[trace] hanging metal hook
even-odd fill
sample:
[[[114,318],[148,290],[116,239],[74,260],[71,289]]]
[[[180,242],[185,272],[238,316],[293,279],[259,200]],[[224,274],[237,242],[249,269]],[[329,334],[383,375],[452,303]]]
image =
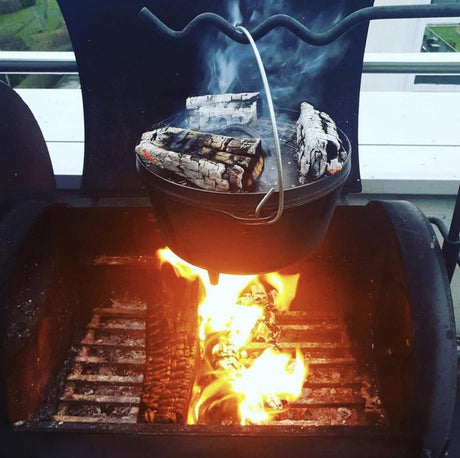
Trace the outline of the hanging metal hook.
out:
[[[438,5],[418,5],[369,7],[358,10],[350,14],[323,32],[318,33],[310,30],[297,20],[285,14],[276,14],[266,19],[249,32],[255,41],[261,38],[276,28],[281,27],[285,28],[302,40],[310,44],[319,46],[329,44],[354,27],[364,22],[380,19],[455,17],[460,16],[460,5],[452,4],[440,4]],[[195,17],[181,30],[174,30],[170,28],[144,6],[139,13],[140,18],[152,26],[162,34],[176,39],[185,38],[192,34],[196,29],[200,29],[204,26],[211,25],[215,27],[234,41],[244,44],[250,43],[244,32],[219,15],[212,13],[203,13]]]

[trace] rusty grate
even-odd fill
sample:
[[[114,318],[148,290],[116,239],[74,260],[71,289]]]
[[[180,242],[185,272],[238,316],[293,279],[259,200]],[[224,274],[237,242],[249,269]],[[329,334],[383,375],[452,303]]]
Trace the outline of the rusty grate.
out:
[[[332,425],[359,426],[372,426],[384,423],[384,416],[371,368],[356,358],[353,354],[344,322],[339,319],[333,320],[311,320],[307,312],[298,311],[278,313],[277,320],[281,333],[278,346],[285,350],[300,348],[309,366],[309,374],[304,384],[302,395],[287,411],[278,415],[273,423],[306,426],[328,426]],[[262,343],[250,343],[248,350],[260,350]]]
[[[158,304],[150,308],[141,303],[113,301],[110,307],[96,308],[76,351],[53,420],[65,423],[135,423],[146,420],[146,410],[159,411],[157,420],[164,423],[185,422],[188,398],[187,393],[193,382],[196,345],[193,337],[196,327],[187,328],[187,320],[178,313],[172,321],[165,321],[167,315]],[[323,320],[302,311],[277,312],[276,321],[281,332],[277,342],[282,350],[294,353],[296,348],[300,348],[309,366],[309,374],[303,388],[302,396],[286,411],[277,415],[272,424],[310,427],[338,425],[347,426],[376,426],[386,423],[377,390],[373,371],[368,363],[359,360],[353,353],[345,324],[340,318]],[[267,345],[262,342],[252,342],[246,348],[248,360],[254,359]]]
[[[89,423],[96,422],[119,423],[136,423],[143,381],[143,374],[145,362],[145,325],[146,305],[141,303],[112,301],[110,306],[102,308],[95,308],[92,319],[86,328],[86,334],[77,347],[71,371],[67,376],[64,391],[60,397],[57,413],[53,416],[54,421],[63,422]]]

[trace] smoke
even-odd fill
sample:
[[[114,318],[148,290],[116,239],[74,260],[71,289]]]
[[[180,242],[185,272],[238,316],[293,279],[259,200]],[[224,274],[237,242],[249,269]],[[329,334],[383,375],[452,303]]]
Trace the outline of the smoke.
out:
[[[316,105],[320,104],[323,89],[321,75],[324,71],[331,72],[345,53],[345,42],[340,39],[326,46],[313,46],[305,43],[285,29],[276,29],[256,42],[265,66],[270,85],[274,103],[278,110],[298,111],[301,100],[307,100]],[[262,83],[251,46],[237,43],[219,32],[211,44],[208,39],[203,44],[203,52],[206,74],[201,94],[256,91],[262,92]],[[282,13],[291,15],[312,30],[318,32],[326,30],[343,17],[344,1],[336,2],[321,2],[321,11],[317,14],[309,12],[308,2],[300,2],[296,9],[292,0],[230,0],[227,4],[227,19],[234,24],[241,24],[250,30],[264,20],[273,14]]]

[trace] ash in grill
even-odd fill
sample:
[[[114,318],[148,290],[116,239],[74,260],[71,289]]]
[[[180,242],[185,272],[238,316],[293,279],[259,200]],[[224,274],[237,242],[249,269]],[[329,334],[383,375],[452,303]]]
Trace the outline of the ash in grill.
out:
[[[71,371],[67,374],[64,390],[60,397],[57,410],[52,419],[59,422],[81,422],[136,423],[143,380],[143,370],[145,363],[145,304],[125,301],[111,301],[104,307],[94,309],[93,316],[88,324],[83,338],[71,352],[76,354],[71,359]]]

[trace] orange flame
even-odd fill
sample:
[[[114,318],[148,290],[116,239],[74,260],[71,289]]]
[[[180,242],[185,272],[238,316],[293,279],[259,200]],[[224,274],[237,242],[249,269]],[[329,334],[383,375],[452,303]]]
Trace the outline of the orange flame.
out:
[[[199,277],[202,282],[205,292],[198,305],[199,329],[202,363],[202,369],[195,382],[188,417],[189,424],[223,421],[245,425],[269,423],[275,415],[286,408],[286,404],[300,398],[304,381],[307,375],[307,368],[301,352],[297,350],[295,358],[269,346],[255,359],[251,361],[244,347],[252,341],[254,330],[266,317],[267,312],[261,303],[266,302],[268,296],[262,283],[263,281],[273,287],[271,299],[274,306],[280,310],[288,310],[290,304],[295,295],[299,275],[283,276],[277,273],[266,274],[260,278],[254,275],[233,275],[221,274],[217,285],[211,284],[206,270],[192,265],[183,260],[167,248],[158,251],[159,261],[170,263],[178,276],[184,277],[192,281]],[[244,293],[250,288],[250,293]]]
[[[290,275],[282,275],[278,273],[271,273],[263,275],[266,279],[277,291],[276,305],[279,310],[285,311],[289,310],[290,305],[292,301],[295,297],[300,274]]]

